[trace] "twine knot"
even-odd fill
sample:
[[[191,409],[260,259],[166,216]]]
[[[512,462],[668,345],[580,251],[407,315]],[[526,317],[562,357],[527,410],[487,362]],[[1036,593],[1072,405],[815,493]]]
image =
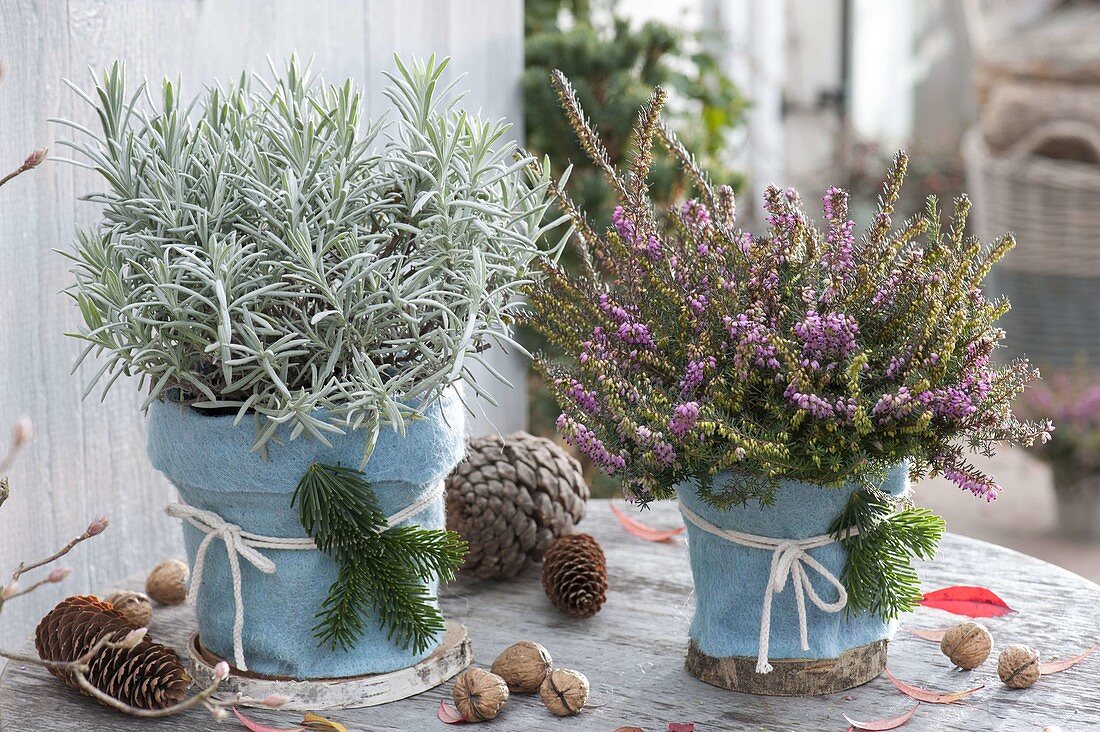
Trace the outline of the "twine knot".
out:
[[[773,668],[768,659],[773,596],[784,591],[789,580],[793,586],[798,614],[801,646],[802,650],[809,651],[806,597],[819,609],[828,613],[838,612],[847,605],[847,592],[838,578],[807,551],[836,542],[832,535],[822,535],[799,540],[766,537],[720,528],[692,511],[681,500],[680,508],[684,518],[705,532],[742,546],[772,551],[772,558],[761,610],[761,621],[756,672],[764,674],[771,672]],[[812,570],[836,588],[837,600],[830,602],[823,600],[814,588],[808,570]]]
[[[317,550],[316,544],[309,538],[292,538],[270,537],[252,533],[235,524],[226,521],[216,512],[199,509],[182,502],[168,505],[165,510],[167,515],[183,520],[205,534],[197,549],[187,598],[190,603],[196,603],[204,572],[208,550],[214,539],[221,540],[225,547],[230,571],[235,610],[233,634],[234,664],[241,671],[247,671],[243,646],[244,610],[240,561],[242,557],[263,574],[274,574],[277,569],[275,563],[257,549],[298,550]],[[444,493],[444,483],[441,479],[423,497],[387,518],[387,529],[397,525],[419,513]]]

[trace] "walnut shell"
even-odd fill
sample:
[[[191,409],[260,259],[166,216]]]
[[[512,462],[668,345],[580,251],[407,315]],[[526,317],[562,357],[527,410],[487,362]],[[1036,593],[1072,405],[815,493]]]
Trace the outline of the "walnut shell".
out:
[[[149,574],[145,586],[146,594],[158,603],[165,605],[175,605],[180,604],[186,599],[189,568],[184,562],[177,560],[167,560],[158,564]]]
[[[1032,648],[1022,645],[1010,645],[1001,652],[998,662],[998,674],[1001,680],[1008,686],[1012,688],[1027,688],[1033,685],[1041,675],[1039,652]]]
[[[983,664],[988,658],[993,646],[993,637],[985,626],[976,622],[969,621],[958,624],[947,630],[941,641],[941,651],[958,667],[965,670],[971,670]]]
[[[113,593],[106,601],[116,610],[120,612],[130,624],[136,628],[148,627],[153,615],[153,607],[150,599],[145,593],[125,590]]]
[[[503,678],[512,693],[534,693],[538,691],[546,676],[552,667],[552,660],[548,651],[540,644],[529,641],[520,641],[506,648],[497,658],[492,665],[492,672]]]
[[[488,671],[476,668],[471,668],[461,675],[456,682],[452,691],[452,697],[458,711],[470,722],[478,722],[493,719],[499,714],[509,696],[508,686],[502,678]]]
[[[545,706],[554,714],[560,716],[574,715],[580,712],[586,704],[589,692],[589,683],[586,677],[578,671],[560,668],[551,670],[547,675],[539,690],[540,697]]]

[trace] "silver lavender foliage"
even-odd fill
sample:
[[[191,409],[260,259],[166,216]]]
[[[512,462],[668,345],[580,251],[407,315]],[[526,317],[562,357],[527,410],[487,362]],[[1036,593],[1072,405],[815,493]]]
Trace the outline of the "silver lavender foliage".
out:
[[[492,345],[522,349],[510,336],[519,290],[528,283],[539,257],[556,257],[566,239],[546,248],[540,244],[561,220],[546,223],[548,174],[539,177],[505,137],[509,125],[461,112],[454,84],[443,84],[447,60],[397,63],[385,93],[397,110],[390,119],[364,125],[363,91],[349,82],[330,86],[292,57],[282,74],[244,75],[234,84],[212,86],[190,103],[180,101],[180,81],[165,80],[156,99],[145,82],[128,92],[121,63],[108,67],[88,93],[68,84],[97,113],[99,130],[57,119],[80,135],[69,143],[108,186],[85,198],[104,208],[98,226],[80,231],[71,253],[75,283],[66,291],[78,303],[85,326],[72,335],[88,343],[79,361],[96,352],[102,363],[86,389],[109,389],[121,375],[137,375],[148,396],[143,407],[166,397],[200,408],[227,408],[257,415],[257,449],[267,444],[281,424],[291,424],[291,439],[305,433],[319,440],[348,429],[364,429],[369,447],[383,424],[401,430],[450,385],[461,382],[491,400],[470,369]]]

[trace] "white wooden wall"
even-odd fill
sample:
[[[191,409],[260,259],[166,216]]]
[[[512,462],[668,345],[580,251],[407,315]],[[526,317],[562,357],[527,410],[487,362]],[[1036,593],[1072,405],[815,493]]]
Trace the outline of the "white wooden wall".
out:
[[[0,57],[9,69],[0,89],[0,170],[14,169],[32,148],[50,143],[53,152],[64,153],[52,141],[63,132],[45,120],[55,115],[91,121],[91,116],[60,81],[64,76],[87,86],[89,65],[99,68],[121,57],[131,78],[184,74],[186,90],[198,91],[207,79],[236,77],[242,69],[264,70],[268,55],[279,61],[295,50],[334,80],[352,77],[366,86],[372,114],[383,109],[381,70],[391,67],[393,53],[451,55],[455,71],[467,73],[468,105],[492,116],[520,120],[519,74],[522,68],[522,0],[0,0]],[[93,222],[96,210],[76,198],[98,184],[93,177],[66,164],[50,163],[0,189],[0,432],[5,433],[18,416],[30,415],[39,435],[11,473],[12,497],[0,512],[0,572],[49,552],[83,529],[93,515],[108,514],[113,524],[107,533],[69,555],[74,574],[66,584],[9,603],[0,622],[0,645],[11,648],[32,632],[34,621],[65,594],[96,591],[115,578],[146,568],[176,549],[179,529],[161,511],[171,497],[170,486],[147,465],[137,389],[120,382],[105,401],[79,398],[89,372],[69,375],[79,344],[61,333],[76,326],[78,312],[59,291],[69,283],[66,261],[51,250],[68,246],[77,224]],[[520,390],[502,395],[503,407],[490,412],[491,421],[503,431],[522,427],[526,413],[523,365],[514,359],[502,364]],[[475,427],[487,432],[489,422],[482,416]]]

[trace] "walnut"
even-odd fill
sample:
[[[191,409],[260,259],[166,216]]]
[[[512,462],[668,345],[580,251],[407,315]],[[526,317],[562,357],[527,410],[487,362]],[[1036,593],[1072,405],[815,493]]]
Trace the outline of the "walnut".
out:
[[[454,685],[452,696],[457,710],[470,722],[478,722],[493,719],[499,714],[509,696],[508,686],[501,677],[483,669],[471,668],[461,675]]]
[[[539,694],[545,706],[557,716],[567,716],[579,713],[584,707],[587,701],[589,690],[589,683],[586,677],[577,671],[559,668],[550,671],[540,687]]]
[[[1012,688],[1028,688],[1036,682],[1041,674],[1040,665],[1040,653],[1034,649],[1023,645],[1010,645],[1001,652],[998,663],[998,674],[1001,680],[1008,686]]]
[[[508,647],[497,657],[492,666],[492,672],[504,679],[511,693],[534,693],[538,691],[546,676],[552,667],[552,660],[548,651],[540,644],[529,641],[521,641]]]
[[[147,595],[159,603],[165,605],[176,605],[182,603],[187,595],[187,583],[189,572],[188,566],[184,562],[177,560],[167,560],[156,565],[147,578],[145,588]]]
[[[989,656],[993,645],[993,637],[985,626],[977,622],[967,621],[959,624],[947,630],[941,641],[941,651],[958,667],[965,670],[971,670],[983,664]]]
[[[139,592],[124,590],[113,593],[106,601],[122,614],[130,624],[137,628],[148,627],[153,615],[153,607],[150,599],[146,594]]]

